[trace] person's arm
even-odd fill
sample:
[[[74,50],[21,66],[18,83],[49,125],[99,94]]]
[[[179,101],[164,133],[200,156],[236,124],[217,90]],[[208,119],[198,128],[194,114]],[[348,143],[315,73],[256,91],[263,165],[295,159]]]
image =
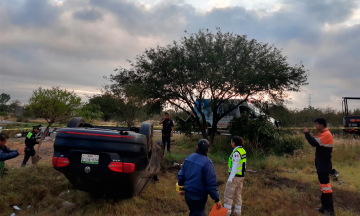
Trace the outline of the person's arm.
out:
[[[163,123],[165,119],[164,117],[159,123],[159,125],[163,124]]]
[[[4,150],[7,152],[17,152],[19,150],[13,150],[9,149],[6,145]]]
[[[177,176],[178,180],[178,185],[180,186],[184,186],[185,180],[185,176],[184,169],[186,162],[185,160],[184,163],[183,163],[181,168]]]
[[[206,183],[207,191],[211,198],[217,203],[220,201],[220,197],[217,185],[217,178],[215,170],[213,163],[210,163],[210,162],[203,168],[203,172]]]
[[[10,153],[5,153],[4,151],[0,150],[0,161],[4,161],[17,157],[19,154],[17,150],[9,152]]]
[[[174,129],[174,125],[172,119],[170,124],[171,128],[171,136],[173,136]]]
[[[230,175],[228,179],[228,182],[232,182],[236,174],[239,167],[243,165],[241,163],[241,165],[239,164],[241,157],[240,153],[239,152],[235,152],[232,156],[232,169]]]
[[[320,146],[321,142],[320,139],[312,137],[309,132],[307,128],[304,128],[305,137],[310,145],[314,147],[316,147]]]

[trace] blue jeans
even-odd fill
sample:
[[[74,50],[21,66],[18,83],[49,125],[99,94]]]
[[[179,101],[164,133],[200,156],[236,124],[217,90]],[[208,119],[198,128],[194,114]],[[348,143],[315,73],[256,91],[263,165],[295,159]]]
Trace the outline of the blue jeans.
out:
[[[206,216],[205,212],[205,208],[208,197],[208,195],[199,194],[187,191],[185,193],[185,199],[190,211],[189,216]]]

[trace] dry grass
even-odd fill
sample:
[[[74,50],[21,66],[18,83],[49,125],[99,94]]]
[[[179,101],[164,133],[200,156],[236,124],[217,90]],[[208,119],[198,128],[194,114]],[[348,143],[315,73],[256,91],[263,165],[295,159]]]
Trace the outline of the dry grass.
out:
[[[10,170],[0,184],[0,215],[10,215],[14,210],[10,207],[17,204],[22,210],[17,215],[104,215],[122,215],[127,216],[144,215],[188,215],[188,210],[184,198],[177,195],[174,185],[177,181],[176,176],[177,170],[168,168],[166,172],[160,174],[160,182],[151,182],[139,196],[125,200],[114,200],[110,198],[95,198],[84,192],[74,190],[63,175],[53,170],[50,163],[41,163],[38,171],[32,171],[31,168]],[[243,196],[243,215],[248,216],[290,216],[294,215],[305,216],[315,216],[320,215],[313,210],[320,205],[319,197],[320,192],[314,166],[314,149],[309,147],[291,156],[277,157],[273,156],[262,159],[248,158],[248,169],[258,170],[258,173],[247,173],[245,181]],[[357,142],[350,140],[336,140],[336,147],[333,154],[333,165],[340,173],[339,181],[346,182],[340,185],[336,182],[332,183],[334,192],[335,208],[338,216],[351,216],[360,215],[360,147]],[[186,141],[181,136],[174,136],[173,153],[164,157],[168,167],[173,161],[181,162],[186,156],[194,151],[190,143],[187,148],[182,147]],[[219,188],[222,199],[228,175],[225,161],[214,159],[217,155],[209,154],[215,163],[218,178]],[[76,203],[76,207],[71,209],[60,208],[63,201],[68,201]],[[209,199],[207,206],[207,213],[212,206],[213,202]],[[67,190],[71,191],[60,197],[60,193]],[[29,210],[25,209],[28,204],[32,206]]]

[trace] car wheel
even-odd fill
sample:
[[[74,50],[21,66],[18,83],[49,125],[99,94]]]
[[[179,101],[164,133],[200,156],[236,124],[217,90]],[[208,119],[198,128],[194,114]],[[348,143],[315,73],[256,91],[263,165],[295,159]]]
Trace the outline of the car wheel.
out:
[[[153,127],[151,123],[142,123],[142,125],[141,125],[139,133],[146,136],[147,140],[147,146],[148,144],[147,149],[149,153],[152,149],[153,139]]]
[[[72,128],[80,127],[84,127],[85,123],[85,120],[83,118],[79,117],[74,117],[68,122],[67,127]]]

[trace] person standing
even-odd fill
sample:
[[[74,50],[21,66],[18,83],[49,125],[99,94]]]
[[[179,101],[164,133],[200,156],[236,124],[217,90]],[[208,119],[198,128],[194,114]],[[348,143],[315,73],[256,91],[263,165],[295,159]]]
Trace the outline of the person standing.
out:
[[[178,185],[184,188],[185,192],[179,192],[180,195],[185,195],[185,200],[189,208],[190,212],[189,216],[205,216],[205,208],[209,194],[216,204],[218,209],[222,207],[217,186],[217,178],[214,166],[212,162],[207,156],[208,151],[210,146],[209,142],[205,139],[201,139],[198,143],[197,149],[195,153],[186,158],[178,174]]]
[[[36,152],[34,148],[35,145],[40,143],[40,139],[36,139],[37,132],[38,134],[40,131],[41,125],[35,125],[37,126],[33,126],[33,131],[28,133],[25,139],[25,154],[24,159],[22,163],[21,167],[25,167],[30,157],[32,157],[36,155]]]
[[[163,125],[162,134],[162,138],[163,148],[165,152],[165,147],[167,143],[167,150],[170,154],[170,150],[171,138],[173,135],[174,130],[174,126],[173,122],[170,118],[169,113],[167,113],[166,111],[165,116],[159,123],[159,125]]]
[[[226,187],[224,195],[224,208],[228,209],[227,216],[231,215],[232,211],[232,206],[234,200],[235,202],[235,207],[234,214],[237,216],[241,216],[242,200],[242,193],[244,180],[244,176],[246,168],[246,152],[243,147],[244,142],[242,138],[238,136],[234,136],[231,140],[231,144],[233,151],[229,157],[228,168],[229,176]]]
[[[0,174],[3,173],[5,164],[4,161],[9,160],[18,156],[24,151],[24,148],[19,148],[16,150],[10,150],[6,145],[6,143],[9,138],[9,136],[8,135],[4,133],[0,133]]]
[[[322,213],[326,213],[322,216],[331,216],[335,215],[334,211],[333,202],[333,197],[332,193],[333,193],[330,182],[330,176],[332,169],[332,162],[331,162],[333,146],[333,138],[331,133],[326,127],[327,125],[326,120],[322,118],[319,118],[314,121],[316,130],[320,133],[315,138],[311,136],[308,129],[305,126],[303,130],[307,140],[311,146],[316,147],[315,160],[315,164],[320,185],[322,193],[321,196],[321,202],[322,206],[316,210]]]

